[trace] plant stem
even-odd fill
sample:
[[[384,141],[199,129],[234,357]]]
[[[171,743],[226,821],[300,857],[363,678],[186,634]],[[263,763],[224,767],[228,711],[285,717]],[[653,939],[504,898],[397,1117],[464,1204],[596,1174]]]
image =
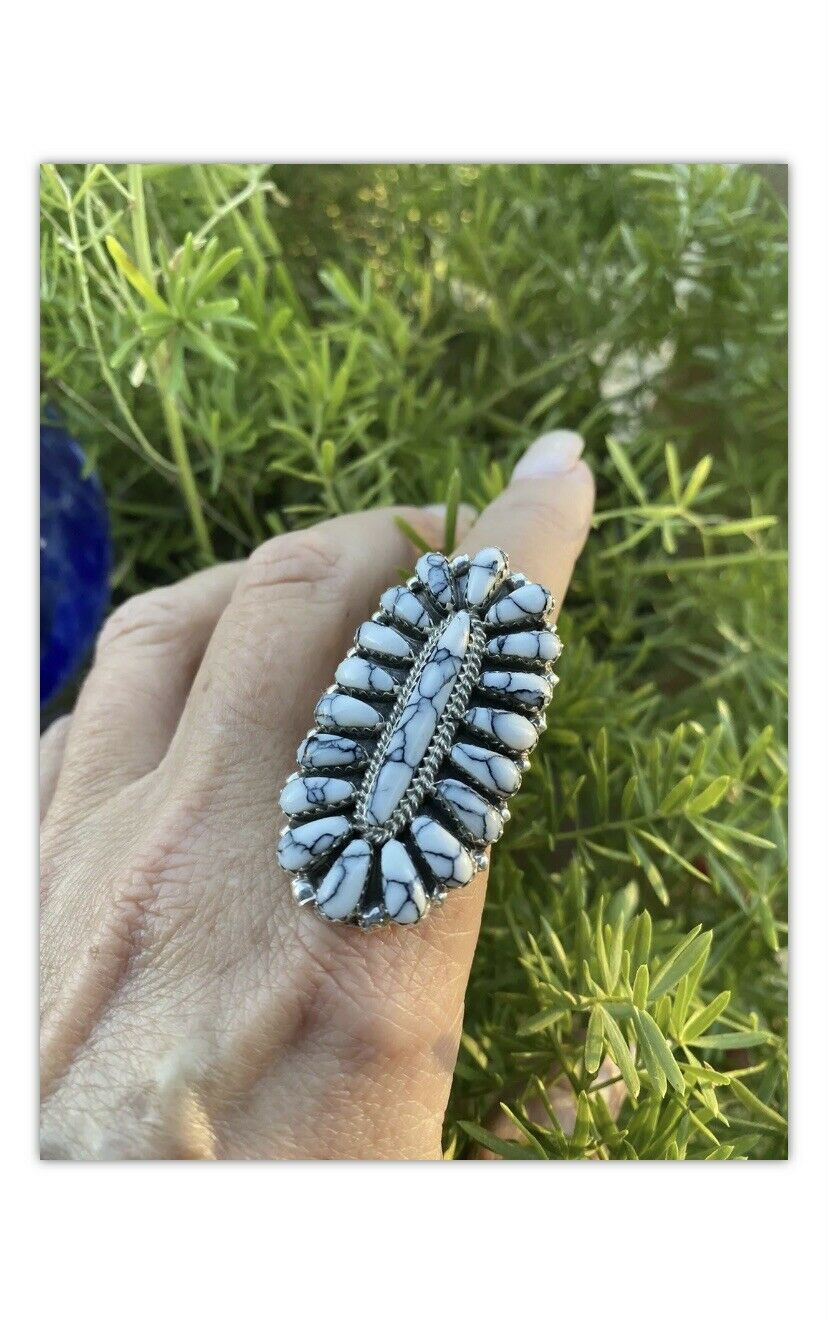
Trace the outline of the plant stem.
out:
[[[153,462],[163,469],[169,466],[168,461],[152,445],[133,416],[106,359],[90,296],[88,276],[82,254],[73,196],[60,175],[54,170],[55,176],[65,196],[74,262],[80,287],[81,301],[88,322],[100,373],[127,425],[141,448]]]
[[[198,545],[205,559],[212,561],[215,557],[188,451],[182,421],[173,392],[169,388],[169,354],[165,341],[154,353],[150,361],[159,391],[162,410],[172,453],[178,472],[180,483]],[[137,265],[152,287],[156,288],[148,231],[141,165],[133,163],[127,167],[128,182],[132,198],[132,226]]]

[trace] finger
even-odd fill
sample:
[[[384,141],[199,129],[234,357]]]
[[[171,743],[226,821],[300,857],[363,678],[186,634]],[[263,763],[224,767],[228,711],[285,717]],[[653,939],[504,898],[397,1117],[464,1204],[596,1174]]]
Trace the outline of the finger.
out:
[[[360,1074],[352,1086],[363,1090],[356,1108],[369,1115],[376,1096],[383,1113],[370,1134],[388,1133],[391,1146],[395,1136],[388,1095],[404,1088],[406,1105],[432,1121],[431,1143],[436,1143],[458,1048],[465,992],[481,919],[486,877],[484,871],[466,888],[452,892],[444,906],[414,928],[385,927],[367,936],[358,929],[321,923],[308,908],[289,918],[322,975],[317,1016],[322,1029],[306,1043],[319,1076],[339,1076],[348,1041],[357,1043],[357,1053],[381,1058],[381,1087],[374,1076]],[[567,434],[541,438],[519,463],[510,487],[483,512],[458,549],[469,554],[488,545],[499,545],[509,552],[512,568],[550,587],[561,601],[592,518],[593,482],[587,466],[578,460],[583,447],[579,437]],[[420,1070],[414,1069],[406,1042],[419,1042],[422,1053]],[[346,1043],[331,1051],[331,1040]]]
[[[379,594],[408,573],[418,552],[398,523],[400,519],[431,544],[437,544],[443,531],[440,513],[412,508],[388,508],[338,517],[309,529],[278,536],[257,549],[244,567],[231,600],[212,639],[169,757],[179,772],[195,768],[201,776],[209,766],[219,780],[227,780],[228,792],[237,792],[239,777],[256,789],[264,788],[272,801],[281,787],[262,773],[263,766],[283,765],[293,760],[296,747],[311,723],[315,703],[330,682],[360,623],[375,610]]]
[[[68,714],[55,720],[42,735],[40,739],[39,772],[39,782],[40,788],[39,797],[40,821],[43,821],[53,797],[62,763],[71,720]]]
[[[571,431],[556,431],[539,438],[517,463],[509,486],[481,515],[458,549],[471,555],[485,546],[499,546],[508,554],[511,568],[550,588],[555,600],[558,613],[578,556],[588,535],[594,502],[594,482],[590,469],[581,459],[583,440]]]
[[[82,795],[86,802],[98,801],[155,768],[162,759],[177,726],[186,698],[210,637],[229,600],[240,573],[240,564],[231,563],[204,570],[172,586],[156,589],[130,599],[109,617],[98,640],[94,663],[82,689],[72,721],[59,788],[60,795]]]
[[[584,445],[582,438],[572,432],[560,431],[541,436],[518,461],[507,489],[483,511],[457,550],[470,556],[487,546],[498,546],[507,552],[511,569],[550,588],[555,600],[555,613],[559,613],[576,561],[588,534],[594,503],[594,481],[589,467],[580,459]],[[466,937],[459,942],[462,956],[469,970],[485,895],[485,876],[460,895],[464,911],[456,911],[460,905],[446,905],[445,923],[455,922]]]

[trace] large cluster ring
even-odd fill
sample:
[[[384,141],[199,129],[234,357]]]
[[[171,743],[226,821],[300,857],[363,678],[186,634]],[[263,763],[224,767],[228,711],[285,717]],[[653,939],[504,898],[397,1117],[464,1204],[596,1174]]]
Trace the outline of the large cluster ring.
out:
[[[298,771],[289,777],[279,800],[290,824],[282,831],[277,853],[282,868],[294,874],[293,891],[299,905],[312,905],[326,919],[370,928],[387,922],[415,924],[453,888],[465,886],[485,864],[485,848],[499,838],[510,814],[505,801],[518,790],[531,751],[545,725],[544,711],[557,679],[550,668],[563,648],[549,619],[554,603],[548,590],[509,570],[507,556],[499,548],[486,548],[473,557],[425,553],[405,586],[390,587],[380,598],[378,611],[357,629],[353,646],[336,670],[335,681],[315,707],[315,725],[297,749]]]

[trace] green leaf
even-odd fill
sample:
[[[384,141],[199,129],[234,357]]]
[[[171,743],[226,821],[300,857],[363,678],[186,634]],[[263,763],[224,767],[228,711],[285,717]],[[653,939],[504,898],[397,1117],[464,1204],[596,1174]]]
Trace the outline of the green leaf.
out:
[[[578,1095],[575,1123],[571,1141],[572,1148],[582,1149],[587,1146],[591,1134],[592,1124],[592,1117],[587,1093],[583,1091]]]
[[[209,269],[203,277],[199,279],[191,286],[190,292],[193,297],[201,298],[226,276],[238,263],[243,255],[243,250],[239,247],[235,247],[223,254]]]
[[[638,779],[637,775],[631,775],[624,788],[621,800],[620,814],[622,819],[626,819],[632,814],[637,796],[637,789]]]
[[[603,1021],[605,1017],[600,1006],[595,1004],[589,1017],[586,1037],[584,1058],[586,1071],[591,1074],[597,1073],[603,1057],[604,1028]]]
[[[746,1107],[755,1114],[763,1121],[781,1130],[786,1130],[787,1126],[786,1120],[774,1110],[768,1106],[752,1093],[740,1079],[730,1075],[730,1088]]]
[[[663,815],[668,815],[675,811],[690,795],[694,782],[694,776],[686,775],[667,793],[658,808],[658,812]]]
[[[731,777],[724,774],[715,779],[699,794],[690,800],[686,808],[687,813],[706,813],[716,806],[724,797],[731,783]]]
[[[457,517],[461,491],[461,476],[458,469],[453,469],[447,485],[445,499],[445,522],[443,548],[443,553],[450,556],[453,552],[456,544]]]
[[[665,1095],[667,1081],[680,1095],[686,1091],[683,1076],[661,1031],[654,1019],[648,1011],[635,1009],[633,1015],[643,1056],[654,1090],[661,1096]]]
[[[669,857],[685,871],[708,885],[708,877],[679,853],[676,849],[660,836],[648,831],[640,829],[637,834]]]
[[[668,906],[670,901],[668,891],[658,868],[646,850],[638,834],[628,832],[627,837],[630,848],[640,864],[657,897],[664,906]]]
[[[143,337],[139,334],[135,334],[124,339],[117,350],[110,356],[110,365],[114,370],[118,370],[136,349],[140,344]]]
[[[145,301],[157,311],[171,317],[171,309],[129,257],[119,242],[111,235],[107,235],[105,241],[107,249],[115,264],[133,288],[142,296]]]
[[[189,319],[199,322],[209,322],[227,320],[238,308],[238,300],[233,298],[200,303],[189,315]]]
[[[711,1035],[695,1037],[691,1043],[694,1047],[708,1049],[744,1049],[754,1046],[767,1044],[772,1038],[770,1033],[758,1030],[745,1030],[741,1031],[724,1032]]]
[[[334,442],[329,439],[322,441],[319,452],[319,466],[322,476],[327,480],[331,480],[335,474],[336,460],[336,448]]]
[[[596,1009],[601,1015],[604,1034],[610,1052],[631,1096],[636,1099],[640,1090],[640,1080],[631,1055],[628,1045],[620,1028],[610,1013],[604,1010],[602,1006],[596,1005]]]
[[[671,495],[675,504],[681,504],[681,472],[676,449],[672,442],[667,442],[664,448],[666,466]]]
[[[547,1008],[532,1016],[518,1027],[518,1035],[523,1036],[535,1034],[546,1030],[562,1017],[568,1011],[565,1007],[559,1005]]]
[[[683,502],[687,507],[692,504],[705,483],[711,470],[713,461],[711,455],[706,455],[696,465],[687,483],[683,493]]]
[[[711,525],[705,528],[705,535],[712,538],[717,537],[727,537],[752,534],[757,531],[764,530],[777,525],[778,519],[774,516],[769,515],[729,521]]]
[[[422,537],[401,515],[395,515],[394,520],[395,524],[413,545],[422,552],[426,553],[434,549]]]
[[[721,992],[706,1006],[698,1010],[685,1022],[681,1035],[683,1040],[692,1043],[702,1036],[705,1031],[717,1019],[727,1006],[731,997],[731,992],[727,990]]]
[[[641,505],[646,503],[646,493],[622,445],[617,442],[613,437],[607,437],[606,444],[613,462],[628,488]]]
[[[215,343],[211,336],[197,329],[193,326],[189,326],[186,333],[187,340],[209,360],[233,373],[237,371],[237,363]]]
[[[611,930],[611,937],[608,950],[609,978],[609,985],[608,989],[610,994],[614,993],[620,974],[624,945],[625,925],[622,913],[617,919],[614,926]]]
[[[538,1138],[516,1112],[504,1102],[500,1102],[500,1109],[517,1129],[521,1132],[536,1153],[538,1159],[546,1160],[550,1158]]]
[[[671,990],[698,962],[708,954],[713,938],[712,931],[699,936],[701,929],[699,924],[674,948],[659,967],[652,980],[650,987],[650,999],[654,1000]]]
[[[649,987],[649,972],[648,968],[645,964],[641,964],[638,968],[635,977],[633,989],[633,1002],[636,1007],[641,1009],[645,1008],[648,999]]]
[[[632,964],[636,969],[642,964],[648,963],[651,948],[652,932],[652,919],[648,910],[644,910],[635,921],[634,939],[632,951]]]
[[[459,1125],[477,1144],[506,1159],[527,1160],[536,1159],[530,1148],[520,1143],[499,1138],[481,1126],[470,1121],[460,1120]]]

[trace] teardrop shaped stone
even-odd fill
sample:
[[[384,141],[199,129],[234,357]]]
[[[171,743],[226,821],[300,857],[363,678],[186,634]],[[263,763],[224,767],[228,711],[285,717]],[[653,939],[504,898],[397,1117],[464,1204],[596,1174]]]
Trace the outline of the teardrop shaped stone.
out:
[[[396,629],[369,619],[357,629],[356,640],[357,646],[372,654],[402,661],[411,660],[413,653],[410,643]]]
[[[471,608],[480,608],[484,606],[502,582],[508,567],[506,555],[497,547],[488,547],[478,552],[471,560],[465,582],[465,602]]]
[[[327,917],[333,920],[341,920],[352,916],[358,905],[366,882],[373,850],[370,844],[362,838],[356,838],[344,849],[323,878],[316,893],[316,903],[319,910]]]
[[[320,770],[331,768],[357,768],[365,765],[368,760],[368,754],[360,743],[343,735],[317,732],[313,731],[301,744],[297,752],[297,760],[303,769]]]
[[[285,832],[278,844],[278,858],[281,865],[287,871],[299,871],[315,862],[338,844],[351,830],[351,823],[346,816],[333,816],[307,822],[293,827]]]
[[[550,700],[552,689],[546,678],[540,674],[524,671],[484,670],[480,676],[477,687],[479,691],[487,696],[505,697],[517,704],[531,710],[539,710]]]
[[[431,817],[420,815],[412,822],[411,831],[416,846],[433,875],[449,887],[466,885],[475,873],[475,863],[469,851],[448,831]]]
[[[496,636],[487,643],[487,654],[493,657],[508,659],[513,658],[528,662],[536,662],[551,663],[559,657],[562,647],[556,632],[549,630],[505,633]]]
[[[450,759],[455,765],[484,790],[500,796],[510,795],[518,789],[521,781],[521,775],[518,767],[507,757],[472,744],[465,742],[455,744],[451,750]]]
[[[360,656],[348,656],[339,665],[335,674],[335,682],[343,687],[368,694],[391,695],[397,686],[394,675],[375,662]]]
[[[480,794],[469,786],[455,779],[448,778],[437,782],[434,787],[433,794],[452,817],[456,819],[475,843],[481,845],[493,843],[500,838],[504,824],[501,814]]]
[[[424,914],[428,905],[426,890],[409,854],[401,842],[392,838],[383,845],[380,857],[380,868],[384,902],[390,919],[400,924],[416,923]]]
[[[463,718],[465,724],[470,728],[476,730],[501,744],[513,752],[521,753],[530,751],[538,740],[538,730],[528,718],[516,712],[501,710],[495,708],[474,706],[467,710]]]
[[[357,730],[364,731],[375,730],[383,724],[383,718],[376,709],[358,698],[342,693],[329,693],[322,696],[316,706],[314,714],[318,725],[327,730]]]
[[[334,808],[351,801],[355,795],[355,787],[350,781],[328,776],[296,776],[287,781],[279,800],[282,811],[289,816],[312,812],[327,808]]]
[[[425,633],[429,631],[433,623],[433,619],[423,603],[421,597],[406,587],[396,586],[386,590],[380,598],[380,606],[383,611],[399,622],[419,632]]]
[[[527,582],[496,602],[488,611],[485,617],[486,624],[494,626],[507,626],[524,622],[532,623],[543,622],[553,605],[553,600],[550,593],[538,584]]]
[[[444,608],[450,608],[454,602],[454,590],[453,577],[447,557],[437,552],[430,552],[420,557],[415,566],[415,574],[433,599]]]

